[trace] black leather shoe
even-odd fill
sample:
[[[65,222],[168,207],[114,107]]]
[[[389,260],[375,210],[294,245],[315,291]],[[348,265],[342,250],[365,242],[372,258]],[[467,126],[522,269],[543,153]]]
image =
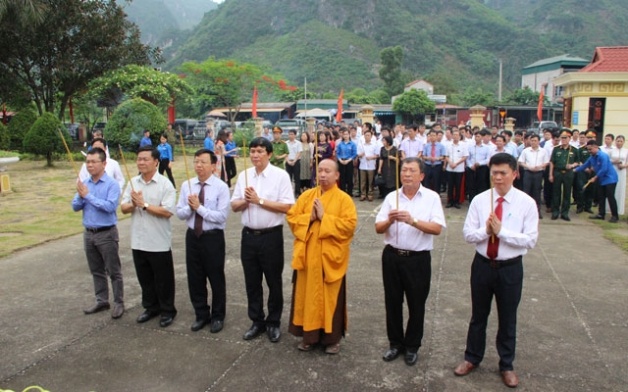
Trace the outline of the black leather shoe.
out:
[[[89,308],[83,310],[84,314],[88,315],[91,314],[97,313],[102,311],[110,309],[110,304],[106,303],[102,303],[100,304],[96,304]]]
[[[275,343],[279,341],[281,335],[280,328],[281,327],[275,326],[270,326],[268,327],[267,328],[267,333],[269,340],[273,343]]]
[[[620,219],[616,216],[612,216],[609,220],[610,223],[617,223],[619,220]]]
[[[444,207],[446,208],[450,208],[454,206],[454,204],[453,203],[449,203]]]
[[[210,320],[208,319],[197,319],[191,326],[191,331],[195,332],[200,330],[205,327],[204,326],[208,324]]]
[[[214,320],[211,322],[210,333],[217,333],[221,331],[223,329],[224,325],[224,321],[222,320]]]
[[[249,328],[251,329],[247,330],[243,336],[244,341],[245,340],[251,340],[257,337],[261,334],[266,331],[266,327],[264,326],[259,326],[255,324],[254,324]]]
[[[582,208],[577,208],[576,213],[577,214],[579,214],[583,212],[585,210]]]
[[[461,205],[457,203],[455,205],[454,203],[454,208],[459,209],[461,209]]]
[[[402,353],[402,349],[394,347],[390,347],[384,354],[382,358],[384,361],[389,362],[394,360]]]
[[[591,214],[594,214],[594,212],[590,209],[586,209],[583,211]]]
[[[405,360],[406,365],[411,366],[415,365],[418,359],[418,353],[416,352],[409,352],[409,351],[405,353],[404,362]]]
[[[160,319],[160,327],[165,328],[172,324],[174,320],[174,316],[161,316]]]
[[[603,216],[599,214],[595,215],[593,215],[589,216],[589,219],[600,220],[604,220],[604,216]]]
[[[551,220],[557,220],[559,216],[557,215],[552,215],[551,218]]]
[[[571,221],[571,218],[570,220],[569,216],[561,216],[561,219],[565,221]]]
[[[137,323],[144,323],[157,316],[158,314],[157,312],[153,312],[148,310],[146,310],[141,314],[139,315],[137,319],[136,318]]]

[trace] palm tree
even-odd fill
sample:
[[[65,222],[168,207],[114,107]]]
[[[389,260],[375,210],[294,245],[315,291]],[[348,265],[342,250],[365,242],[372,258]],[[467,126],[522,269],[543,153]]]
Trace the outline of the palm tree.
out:
[[[44,1],[40,0],[0,0],[0,18],[4,18],[7,14],[11,14],[18,18],[22,22],[39,22],[43,20],[46,8]]]

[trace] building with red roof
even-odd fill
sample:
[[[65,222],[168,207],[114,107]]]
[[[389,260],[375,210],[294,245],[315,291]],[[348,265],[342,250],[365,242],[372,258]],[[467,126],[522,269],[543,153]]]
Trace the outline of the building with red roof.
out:
[[[555,79],[554,84],[562,87],[564,103],[564,125],[571,128],[576,128],[580,130],[591,129],[595,130],[598,136],[598,142],[602,140],[605,133],[621,134],[628,135],[628,46],[617,46],[613,47],[597,47],[590,63],[577,72],[565,74]]]

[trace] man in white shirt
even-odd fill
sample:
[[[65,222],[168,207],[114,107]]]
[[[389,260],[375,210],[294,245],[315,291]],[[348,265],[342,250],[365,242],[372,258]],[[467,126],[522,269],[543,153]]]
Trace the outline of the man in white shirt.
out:
[[[378,146],[376,142],[372,141],[372,131],[365,127],[364,134],[365,142],[358,145],[358,151],[360,178],[360,190],[361,192],[360,201],[368,200],[369,201],[373,201],[373,185],[374,175],[376,168],[377,159],[379,155]]]
[[[387,362],[392,361],[405,352],[405,363],[410,367],[417,362],[423,334],[425,304],[430,290],[431,268],[431,251],[433,247],[433,237],[440,234],[446,225],[439,194],[421,185],[423,177],[423,163],[417,158],[408,158],[402,163],[401,176],[402,187],[397,191],[399,203],[397,208],[397,196],[394,191],[387,195],[376,218],[375,229],[378,234],[384,233],[386,246],[382,255],[382,265],[385,299],[387,333],[390,347],[383,356],[383,360]],[[405,334],[403,326],[403,309],[404,295],[407,301],[409,317]]]
[[[523,191],[535,200],[539,214],[539,219],[542,219],[541,210],[541,191],[543,174],[549,162],[549,158],[545,149],[540,148],[540,139],[538,134],[533,134],[529,136],[530,146],[524,149],[518,161],[520,166],[524,169],[523,184]]]
[[[295,198],[298,197],[300,188],[299,184],[300,178],[300,161],[302,150],[302,143],[296,140],[296,136],[297,130],[291,129],[288,134],[288,141],[286,142],[288,149],[288,155],[285,162],[285,168],[288,173],[290,178],[294,183],[294,188]]]
[[[121,193],[123,191],[125,182],[125,178],[121,171],[119,163],[115,160],[109,156],[107,147],[104,139],[100,138],[94,138],[90,144],[91,148],[101,148],[107,153],[105,171],[109,177],[113,178],[119,185]],[[84,162],[79,173],[79,178],[81,182],[85,182],[90,176],[85,163]]]
[[[401,152],[401,158],[404,159],[410,157],[421,157],[424,143],[420,141],[417,137],[417,125],[413,124],[408,130],[409,137],[401,142],[399,149]]]
[[[517,171],[517,161],[511,154],[501,153],[493,156],[488,164],[493,182],[493,188],[478,195],[471,203],[463,228],[463,234],[466,241],[475,245],[476,252],[471,269],[471,284],[472,316],[469,324],[465,354],[465,360],[455,368],[454,373],[458,376],[465,376],[475,369],[483,359],[486,345],[486,329],[492,301],[495,296],[499,322],[496,343],[498,353],[500,358],[499,367],[504,385],[515,388],[520,383],[513,367],[515,354],[516,338],[517,309],[521,298],[523,275],[522,256],[535,246],[538,238],[538,217],[536,203],[531,197],[513,186]]]
[[[460,141],[461,136],[460,132],[457,128],[452,131],[452,142],[448,148],[446,170],[448,173],[448,203],[446,207],[447,208],[453,207],[459,209],[461,200],[464,200],[464,195],[461,195],[462,177],[465,170],[465,162],[469,155],[467,146]]]
[[[241,221],[243,226],[241,245],[241,259],[244,273],[248,304],[248,315],[253,323],[243,336],[243,340],[250,340],[267,331],[269,340],[275,344],[280,338],[280,324],[283,307],[283,285],[282,274],[284,266],[283,225],[286,213],[295,201],[290,179],[286,171],[271,165],[270,161],[273,151],[272,143],[263,137],[257,137],[249,143],[249,155],[253,166],[240,173],[231,199],[231,207],[234,212],[242,212]],[[264,276],[268,287],[268,316],[264,313],[262,284]]]

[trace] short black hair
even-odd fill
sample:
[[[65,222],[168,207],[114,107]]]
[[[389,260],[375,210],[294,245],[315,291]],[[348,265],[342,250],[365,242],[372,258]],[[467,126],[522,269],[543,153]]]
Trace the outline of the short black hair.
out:
[[[204,154],[209,154],[210,156],[210,160],[212,164],[216,164],[217,162],[217,158],[215,154],[215,153],[208,149],[202,148],[204,149],[200,149],[195,152],[194,157],[197,157]]]
[[[95,138],[90,142],[90,146],[93,146],[95,142],[100,142],[104,145],[106,146],[106,142],[104,138]]]
[[[250,143],[249,144],[249,149],[257,147],[261,147],[265,148],[267,153],[270,154],[273,152],[273,147],[271,142],[267,139],[263,137],[257,137],[253,139],[252,139]]]
[[[599,146],[599,145],[596,140],[589,140],[586,145],[587,146]]]
[[[517,161],[515,157],[508,153],[497,153],[490,158],[489,164],[489,168],[494,165],[508,164],[508,165],[513,171],[517,171]]]
[[[87,155],[98,155],[99,159],[104,162],[106,161],[106,154],[104,150],[98,147],[95,147],[93,148],[87,152]]]
[[[402,162],[402,166],[406,164],[417,163],[419,167],[421,173],[424,173],[425,166],[423,161],[420,158],[416,157],[407,157],[409,158],[405,158]]]
[[[160,156],[160,155],[159,151],[155,148],[151,146],[145,146],[138,149],[138,155],[142,152],[147,151],[151,152],[151,157],[155,160],[159,160]]]

